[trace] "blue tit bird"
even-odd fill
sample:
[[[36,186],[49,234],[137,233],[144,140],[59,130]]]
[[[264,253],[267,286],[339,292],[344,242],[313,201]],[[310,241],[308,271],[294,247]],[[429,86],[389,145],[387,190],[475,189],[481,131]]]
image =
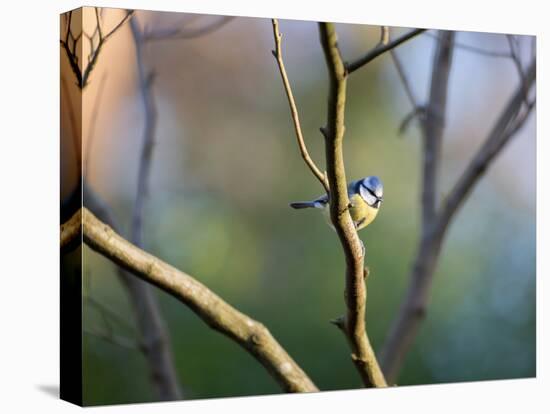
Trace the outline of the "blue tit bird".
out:
[[[357,230],[362,229],[370,224],[376,218],[383,199],[383,186],[381,180],[376,176],[370,176],[351,182],[348,186],[348,197],[350,202],[349,211],[354,224]],[[327,219],[330,226],[334,228],[330,219],[329,202],[329,196],[326,194],[312,201],[296,202],[290,203],[290,206],[295,209],[312,208],[322,209]]]

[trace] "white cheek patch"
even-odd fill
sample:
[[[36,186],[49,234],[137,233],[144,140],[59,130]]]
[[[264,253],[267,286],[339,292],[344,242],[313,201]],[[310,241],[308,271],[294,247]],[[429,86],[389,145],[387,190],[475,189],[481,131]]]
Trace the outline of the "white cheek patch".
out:
[[[365,201],[368,205],[373,206],[378,202],[377,198],[370,193],[365,187],[361,185],[359,189],[360,194],[361,196]]]

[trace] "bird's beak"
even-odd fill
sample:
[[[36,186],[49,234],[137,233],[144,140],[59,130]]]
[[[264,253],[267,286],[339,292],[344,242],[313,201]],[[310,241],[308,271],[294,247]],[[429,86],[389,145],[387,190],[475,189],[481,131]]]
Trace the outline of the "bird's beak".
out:
[[[377,199],[381,204],[384,200],[383,199],[383,197],[377,197]]]

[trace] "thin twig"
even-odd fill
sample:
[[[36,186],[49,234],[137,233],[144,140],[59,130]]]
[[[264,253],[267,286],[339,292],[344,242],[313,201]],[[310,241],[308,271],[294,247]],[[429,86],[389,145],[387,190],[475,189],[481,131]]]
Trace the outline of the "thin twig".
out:
[[[245,349],[267,369],[286,392],[314,392],[319,390],[304,372],[274,338],[265,326],[235,309],[195,279],[171,266],[127,241],[120,236],[111,228],[97,219],[89,210],[83,207],[83,228],[84,242],[92,249],[145,281],[158,287],[185,304],[211,327],[232,339]]]
[[[133,15],[134,11],[127,11],[125,15],[115,27],[105,36],[101,35],[101,28],[98,23],[97,29],[99,34],[100,32],[99,40],[95,49],[92,49],[90,53],[90,57],[87,65],[82,74],[81,88],[83,88],[87,85],[89,77],[97,62],[98,57],[102,49],[107,41],[117,30],[121,28],[126,21]]]
[[[329,76],[329,90],[326,127],[322,129],[324,131],[328,182],[331,188],[330,199],[330,217],[341,242],[346,260],[345,298],[347,310],[346,315],[337,325],[345,332],[352,351],[351,356],[365,386],[386,387],[386,381],[380,368],[367,334],[365,318],[367,293],[362,242],[359,238],[348,209],[349,203],[343,153],[344,124],[347,72],[337,44],[337,37],[333,23],[319,23],[320,40],[324,53]]]
[[[123,26],[129,19],[133,15],[134,11],[127,11],[125,15],[115,26],[111,31],[104,35],[101,26],[101,21],[98,8],[95,7],[96,26],[92,35],[86,35],[90,43],[91,48],[86,67],[81,70],[78,61],[78,53],[76,49],[78,41],[82,38],[83,32],[81,31],[75,38],[72,34],[70,25],[72,13],[70,12],[66,35],[65,39],[59,40],[65,52],[72,70],[75,75],[79,88],[82,89],[87,86],[89,77],[97,62],[98,57],[103,47],[109,38]],[[94,44],[94,38],[97,32],[99,38],[96,46]],[[71,49],[69,41],[72,37],[73,41],[73,48]]]
[[[352,62],[344,64],[348,73],[352,73],[363,66],[367,64],[382,54],[399,46],[405,42],[426,31],[426,29],[414,29],[403,35],[397,38],[386,44],[380,44],[368,52],[363,56]]]
[[[390,52],[391,57],[405,91],[407,97],[413,109],[411,111],[402,121],[399,128],[399,134],[404,133],[410,122],[414,119],[419,119],[422,130],[425,126],[425,118],[426,110],[425,106],[420,104],[415,96],[411,83],[408,78],[402,63],[395,49],[391,49]]]
[[[519,44],[516,44],[514,39],[515,39],[513,35],[506,35],[509,44],[511,60],[512,60],[517,71],[520,81],[522,85],[526,85],[525,78],[525,74],[522,66],[519,48]],[[528,98],[528,90],[524,90],[524,100],[527,106],[529,105]]]
[[[275,43],[275,49],[272,53],[277,62],[290,108],[292,118],[294,126],[297,142],[303,159],[313,174],[320,182],[323,186],[328,195],[329,192],[329,186],[328,181],[325,175],[316,165],[310,156],[304,141],[297,108],[284,64],[282,55],[281,44],[282,36],[279,30],[278,19],[272,19],[273,32]]]

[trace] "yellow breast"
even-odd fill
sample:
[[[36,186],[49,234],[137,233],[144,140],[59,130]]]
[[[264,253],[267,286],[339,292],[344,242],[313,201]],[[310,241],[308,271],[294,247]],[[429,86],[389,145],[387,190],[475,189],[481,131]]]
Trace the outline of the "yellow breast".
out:
[[[349,211],[354,222],[356,226],[357,230],[361,230],[372,222],[375,218],[377,214],[379,209],[370,206],[357,194],[355,194],[350,197],[350,202],[351,206]],[[328,203],[324,209],[324,214],[327,221],[330,226],[334,228],[331,221],[330,216],[329,206]]]

